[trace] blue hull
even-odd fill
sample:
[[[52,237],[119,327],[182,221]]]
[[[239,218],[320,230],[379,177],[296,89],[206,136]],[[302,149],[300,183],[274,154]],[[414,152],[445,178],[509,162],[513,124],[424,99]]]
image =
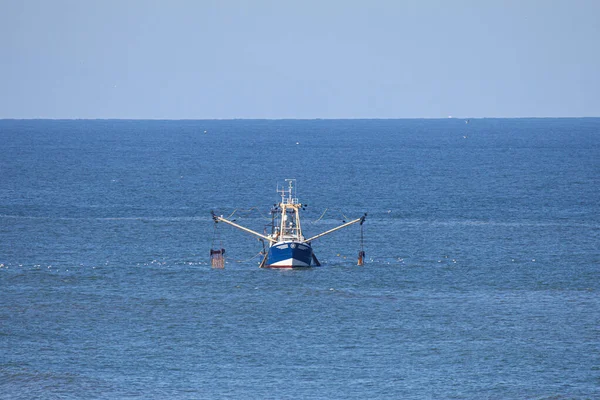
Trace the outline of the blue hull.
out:
[[[314,258],[311,246],[305,243],[293,242],[279,242],[270,247],[268,253],[265,267],[270,268],[297,268],[310,267],[315,265],[313,261]]]

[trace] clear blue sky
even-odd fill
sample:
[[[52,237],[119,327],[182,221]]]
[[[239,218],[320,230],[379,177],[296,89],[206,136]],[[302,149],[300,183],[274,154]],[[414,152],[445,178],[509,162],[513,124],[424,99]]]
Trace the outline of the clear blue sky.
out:
[[[378,118],[507,117],[600,116],[600,0],[542,1],[451,0],[369,1],[337,0],[210,1],[194,0],[0,0],[0,118]]]

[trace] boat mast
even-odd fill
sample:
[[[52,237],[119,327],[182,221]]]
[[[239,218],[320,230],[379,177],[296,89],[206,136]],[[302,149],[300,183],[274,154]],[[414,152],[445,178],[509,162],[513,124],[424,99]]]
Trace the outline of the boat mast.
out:
[[[287,188],[284,187],[277,190],[281,197],[281,202],[279,206],[281,211],[281,217],[279,234],[280,234],[279,240],[303,240],[299,214],[299,208],[303,206],[298,200],[296,196],[295,184],[296,180],[294,179],[284,179],[288,184]]]

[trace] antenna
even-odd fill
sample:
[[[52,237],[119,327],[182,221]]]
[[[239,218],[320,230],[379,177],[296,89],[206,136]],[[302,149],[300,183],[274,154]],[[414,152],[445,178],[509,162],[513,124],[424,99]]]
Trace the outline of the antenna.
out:
[[[281,189],[276,190],[280,193],[282,200],[282,204],[294,204],[298,203],[298,199],[296,197],[296,179],[285,179],[285,183],[286,181],[288,185],[287,189],[284,185]],[[287,194],[287,199],[286,197]]]

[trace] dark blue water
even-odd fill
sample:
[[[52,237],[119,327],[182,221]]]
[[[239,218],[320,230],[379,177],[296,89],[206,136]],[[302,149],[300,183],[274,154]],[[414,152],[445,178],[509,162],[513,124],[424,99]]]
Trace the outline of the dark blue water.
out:
[[[0,121],[0,399],[39,399],[387,398],[530,399],[600,398],[600,119],[485,119],[446,120],[187,121]],[[287,178],[297,178],[299,200],[309,205],[303,217],[304,234],[313,235],[368,212],[365,233],[366,266],[355,266],[361,236],[357,225],[313,242],[323,268],[286,272],[257,269],[261,244],[249,235],[221,225],[215,235],[209,211],[214,210],[256,230],[263,230],[270,205],[279,200],[274,189]],[[228,250],[225,270],[210,269],[208,252],[215,239]]]

